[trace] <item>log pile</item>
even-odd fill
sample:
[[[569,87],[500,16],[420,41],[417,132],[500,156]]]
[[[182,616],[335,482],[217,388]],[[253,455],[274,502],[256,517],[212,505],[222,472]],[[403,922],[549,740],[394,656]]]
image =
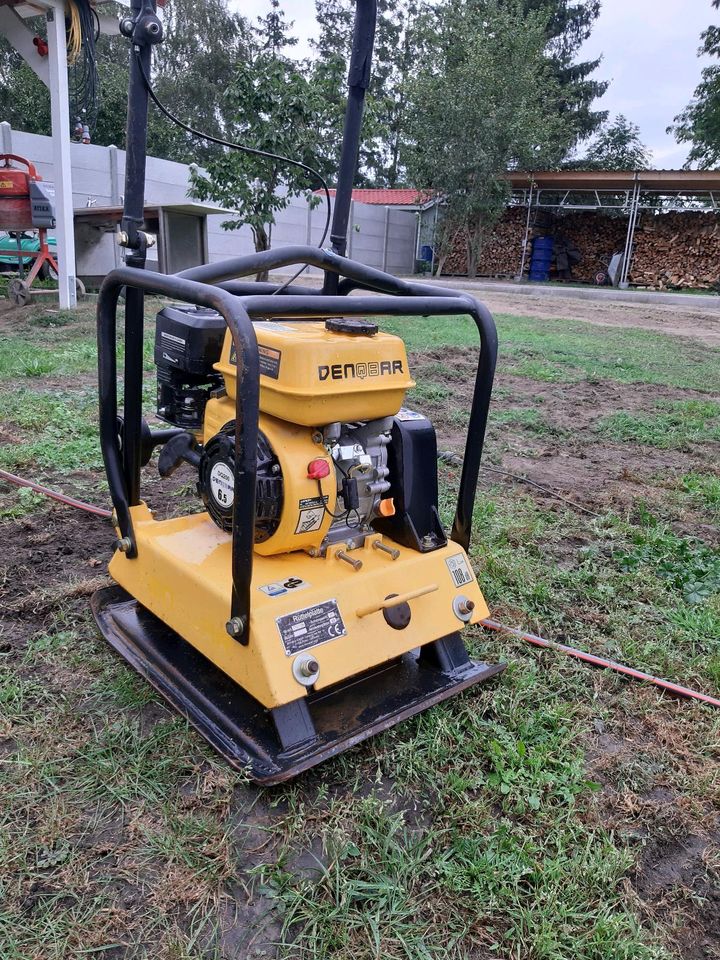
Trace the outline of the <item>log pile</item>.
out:
[[[650,289],[665,290],[690,288],[709,289],[720,283],[720,218],[718,214],[693,211],[656,214],[647,210],[639,216],[635,234],[634,255],[629,278],[632,285]],[[624,250],[628,217],[592,211],[568,211],[559,216],[543,210],[532,234],[552,235],[575,244],[582,254],[582,261],[573,267],[572,280],[594,284],[596,274],[606,268],[612,254]],[[478,277],[515,277],[519,269],[527,212],[520,207],[507,210],[483,249],[478,266]],[[456,276],[467,275],[466,253],[464,237],[460,233],[455,236],[454,248],[445,261],[443,273]],[[529,247],[525,264],[526,276],[531,252]]]
[[[498,223],[482,251],[478,267],[478,276],[489,277],[511,278],[516,276],[520,267],[522,238],[524,237],[527,214],[527,209],[509,208]],[[452,252],[446,258],[443,273],[456,276],[467,275],[467,258],[465,240],[463,233],[459,232],[455,235]]]
[[[660,215],[646,213],[641,216],[635,233],[635,253],[630,272],[630,282],[636,286],[662,290],[695,288],[708,289],[715,287],[720,280],[720,219],[717,214],[693,212],[673,212]]]

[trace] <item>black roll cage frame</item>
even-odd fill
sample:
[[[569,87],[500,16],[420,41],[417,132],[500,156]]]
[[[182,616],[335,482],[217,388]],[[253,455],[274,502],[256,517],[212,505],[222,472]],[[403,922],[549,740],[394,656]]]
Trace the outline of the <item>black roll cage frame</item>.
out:
[[[141,305],[146,292],[217,310],[223,316],[233,340],[238,359],[237,372],[235,434],[235,490],[232,533],[232,589],[230,617],[243,625],[238,634],[247,643],[245,625],[249,622],[254,541],[256,461],[259,407],[259,359],[253,320],[278,318],[309,321],[341,315],[422,317],[465,314],[473,318],[480,336],[480,352],[451,539],[467,550],[470,542],[473,510],[497,355],[497,333],[491,314],[483,303],[462,292],[400,279],[357,262],[314,247],[292,246],[197,267],[170,276],[128,266],[109,272],[101,287],[98,300],[98,353],[101,447],[117,523],[127,558],[137,558],[137,545],[130,508],[140,503],[140,475],[142,460],[143,310],[133,310],[132,322],[125,323],[124,404],[122,432],[118,430],[117,307],[121,291],[126,290],[126,308],[136,291]],[[332,276],[339,293],[335,296],[311,288],[292,286],[282,289],[271,283],[241,282],[240,278],[263,270],[299,264],[319,267]],[[347,296],[353,290],[374,291],[365,295]]]

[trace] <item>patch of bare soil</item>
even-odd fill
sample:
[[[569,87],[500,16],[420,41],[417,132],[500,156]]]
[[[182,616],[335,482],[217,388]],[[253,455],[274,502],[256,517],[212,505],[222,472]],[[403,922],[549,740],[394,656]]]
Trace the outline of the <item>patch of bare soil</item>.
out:
[[[114,536],[109,521],[57,505],[39,514],[0,526],[3,548],[0,560],[0,606],[2,613],[0,624],[0,642],[6,652],[20,652],[29,638],[43,627],[51,612],[61,605],[86,598],[105,581],[105,570],[110,558]]]
[[[687,960],[706,960],[720,957],[720,827],[713,789],[705,795],[688,795],[674,785],[676,775],[697,776],[701,769],[706,783],[712,784],[717,768],[684,724],[677,723],[680,712],[695,711],[695,725],[707,731],[708,740],[712,739],[712,716],[700,706],[668,699],[654,705],[652,711],[641,711],[655,694],[650,691],[637,691],[641,714],[628,716],[609,731],[598,721],[598,734],[588,745],[586,755],[590,777],[601,786],[591,818],[639,851],[629,881],[642,916],[664,926],[677,956]]]
[[[708,398],[699,392],[665,386],[609,382],[545,383],[514,375],[511,370],[501,369],[497,374],[489,420],[484,460],[488,468],[495,466],[550,488],[555,492],[577,500],[592,509],[627,508],[640,497],[652,501],[656,490],[675,486],[681,476],[693,470],[712,473],[720,459],[720,444],[692,445],[682,450],[643,446],[630,442],[614,442],[596,431],[601,420],[615,413],[652,414],[675,401]],[[477,361],[475,352],[454,347],[410,356],[411,368],[418,383],[443,382],[450,394],[442,399],[427,399],[426,394],[410,402],[432,419],[437,432],[439,449],[461,454],[464,450]],[[698,535],[717,539],[718,531],[700,517],[694,519]]]
[[[503,313],[555,320],[559,318],[580,321],[596,325],[644,329],[694,339],[712,346],[720,346],[720,297],[716,308],[693,305],[690,297],[687,305],[615,302],[605,300],[595,301],[569,297],[535,296],[492,291],[484,287],[475,289],[475,293],[493,313]]]

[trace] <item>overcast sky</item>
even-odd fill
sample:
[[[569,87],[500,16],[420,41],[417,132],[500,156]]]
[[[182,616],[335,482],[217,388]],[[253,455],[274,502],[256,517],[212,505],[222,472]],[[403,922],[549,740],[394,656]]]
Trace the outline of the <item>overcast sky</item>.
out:
[[[640,127],[642,139],[652,149],[655,167],[664,168],[681,168],[687,154],[687,147],[679,145],[665,133],[665,128],[690,99],[699,79],[703,62],[696,55],[701,33],[709,24],[718,20],[718,13],[708,0],[603,0],[601,13],[596,23],[591,37],[582,50],[583,59],[590,59],[602,55],[603,60],[595,75],[612,81],[606,94],[599,103],[600,108],[609,110],[612,116],[621,112]],[[295,32],[302,42],[296,49],[300,57],[310,52],[307,41],[315,32],[314,0],[280,0],[288,20],[295,20]],[[254,17],[266,11],[269,5],[266,0],[230,0],[233,6],[248,17]]]

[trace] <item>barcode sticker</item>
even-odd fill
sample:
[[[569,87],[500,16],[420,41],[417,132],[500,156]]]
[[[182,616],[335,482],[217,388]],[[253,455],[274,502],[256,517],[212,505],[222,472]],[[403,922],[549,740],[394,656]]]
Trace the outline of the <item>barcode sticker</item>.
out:
[[[474,578],[466,559],[463,554],[459,554],[445,559],[446,563],[452,579],[456,587],[460,587],[473,582]]]

